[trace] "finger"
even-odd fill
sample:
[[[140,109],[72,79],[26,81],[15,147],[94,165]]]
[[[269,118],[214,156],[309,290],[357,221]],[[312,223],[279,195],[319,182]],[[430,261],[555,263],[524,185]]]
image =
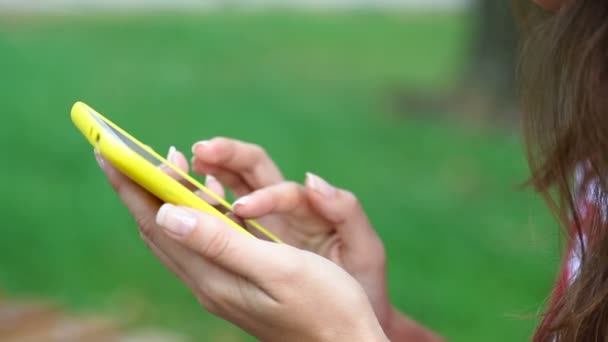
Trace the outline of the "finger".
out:
[[[159,260],[189,288],[203,307],[212,313],[217,315],[221,312],[217,310],[221,307],[225,310],[230,308],[225,304],[229,304],[237,297],[233,287],[227,285],[235,282],[236,276],[224,270],[198,255],[194,252],[186,248],[163,233],[160,227],[149,237],[141,234],[142,239]]]
[[[200,163],[194,161],[193,166],[193,170],[195,173],[202,174],[211,175],[215,177],[218,181],[229,189],[237,197],[241,197],[246,195],[250,193],[254,190],[241,176],[230,171],[217,167],[212,170],[204,169],[200,169]]]
[[[180,257],[175,247],[180,248],[181,246],[177,245],[171,248],[167,246],[167,242],[160,244],[168,251],[166,252],[145,235],[141,234],[141,238],[147,246],[166,268],[171,272],[186,285],[204,308],[214,314],[219,314],[218,310],[219,306],[217,302],[214,298],[226,298],[232,294],[226,292],[226,277],[221,271],[204,261],[200,261],[196,268],[191,265],[200,260],[197,256]],[[204,283],[193,279],[208,279],[208,278],[216,280]],[[164,237],[162,238],[156,238],[156,240],[168,240]],[[181,261],[186,261],[187,265],[182,265]],[[205,277],[203,278],[192,278],[195,277]],[[217,284],[221,282],[221,287]]]
[[[205,185],[208,190],[212,192],[216,195],[221,198],[225,198],[225,193],[223,185],[212,175],[207,175],[206,178]],[[205,192],[201,190],[196,190],[196,194],[208,203],[214,206],[218,205],[220,203],[216,199],[209,195]]]
[[[171,146],[167,155],[167,161],[172,164],[184,173],[189,174],[189,164],[184,154],[173,146]],[[183,185],[194,192],[196,188],[192,183],[186,180],[174,170],[168,166],[163,163],[160,167],[163,171],[173,178],[179,181]]]
[[[281,237],[285,243],[305,249],[312,250],[318,247],[318,240],[313,237],[331,233],[334,229],[333,224],[329,222],[310,205],[305,187],[294,182],[283,182],[257,191],[238,199],[233,205],[233,211],[240,217],[247,219],[261,219],[269,230],[276,235]],[[266,236],[253,227],[247,225],[248,229],[257,237],[264,239]],[[274,214],[286,214],[277,216],[270,216]]]
[[[96,152],[96,159],[106,175],[110,183],[135,219],[139,227],[142,238],[158,258],[191,289],[203,306],[213,313],[217,305],[214,296],[226,301],[235,294],[232,287],[224,286],[231,281],[234,282],[234,275],[223,270],[209,261],[199,257],[196,251],[186,248],[180,243],[169,237],[155,221],[156,214],[162,203],[157,199],[124,175]]]
[[[189,275],[185,273],[183,269],[179,266],[162,250],[151,240],[147,236],[140,234],[141,239],[143,240],[146,245],[154,254],[169,271],[170,271],[190,288],[193,288],[194,284],[195,284]]]
[[[186,158],[183,153],[179,151],[173,146],[171,146],[168,153],[167,158],[168,161],[175,166],[180,170],[185,173],[189,173],[189,164]],[[181,177],[173,170],[163,165],[164,168],[168,174],[174,178],[181,179]]]
[[[167,268],[181,280],[191,291],[196,297],[200,304],[213,314],[219,314],[228,310],[231,312],[235,311],[231,307],[238,294],[234,287],[227,285],[235,283],[236,279],[235,275],[222,269],[218,266],[199,256],[193,251],[186,248],[163,233],[161,228],[152,230],[148,235],[141,234],[142,239],[148,247],[163,264]],[[252,290],[250,285],[247,289]],[[221,307],[223,310],[217,310]]]
[[[287,246],[256,239],[240,232],[230,227],[218,217],[188,208],[166,204],[161,207],[156,218],[158,224],[164,228],[164,232],[170,237],[183,244],[203,257],[225,269],[252,281],[261,284],[265,282],[264,275],[269,272],[274,272],[276,268],[281,268],[293,266],[289,257],[292,253]]]
[[[165,251],[172,249],[171,244],[176,245],[176,243],[165,237],[164,233],[159,235],[162,231],[156,223],[155,218],[158,211],[162,204],[162,201],[155,197],[123,174],[96,152],[96,157],[99,163],[107,177],[110,184],[116,192],[134,218],[139,228],[141,235],[158,247]]]
[[[184,154],[173,146],[171,146],[167,156],[167,160],[183,172],[188,174],[189,170],[189,164]],[[208,175],[206,179],[206,187],[220,197],[225,198],[224,188],[215,177]],[[172,177],[178,180],[190,189],[195,190],[196,188],[192,183],[184,179],[172,169],[163,165],[162,166],[164,171]],[[217,205],[220,203],[211,196],[200,190],[196,190],[196,194],[211,205]]]
[[[295,237],[301,237],[303,232],[306,237],[308,236],[306,227],[320,227],[315,219],[317,215],[311,212],[311,208],[305,203],[307,200],[304,187],[294,182],[283,182],[263,189],[258,190],[246,196],[239,198],[233,205],[233,212],[238,216],[244,219],[256,219],[273,214],[287,213],[290,218],[301,223],[298,227],[304,227],[304,230],[296,229],[286,229],[285,222],[271,218],[263,220],[269,225],[265,226],[273,233],[283,238],[286,243],[297,246],[302,247],[301,241]],[[269,239],[266,235],[248,224],[244,226],[255,236],[261,239]]]
[[[306,190],[310,203],[322,217],[332,223],[345,244],[345,248],[357,251],[362,251],[371,246],[375,248],[379,239],[374,231],[368,218],[355,195],[348,191],[338,189],[334,187],[320,177],[308,172],[305,183]],[[379,243],[380,248],[383,246]]]
[[[176,264],[169,259],[165,251],[171,249],[167,242],[174,243],[161,235],[161,239],[157,239],[160,231],[154,219],[162,203],[159,199],[150,194],[127,177],[106,160],[96,151],[96,158],[100,166],[106,175],[111,186],[117,193],[135,220],[139,228],[142,238],[146,244],[168,268],[185,282],[187,278],[183,270],[179,268]],[[158,253],[161,249],[163,253]]]
[[[303,203],[307,200],[306,192],[304,187],[294,182],[283,182],[263,189],[258,190],[248,195],[237,200],[233,205],[233,210],[238,216],[249,219],[258,218],[273,213],[290,213],[302,207]]]
[[[126,206],[129,211],[135,219],[142,232],[146,232],[154,227],[154,216],[162,204],[160,200],[142,188],[122,173],[106,160],[96,151],[95,155],[98,163],[104,172],[110,185],[114,189]]]
[[[199,167],[211,166],[212,167],[219,167],[242,177],[251,188],[257,189],[281,182],[283,179],[281,172],[267,154],[264,149],[256,145],[235,140],[220,137],[207,141],[202,141],[193,145],[193,153],[196,161],[200,163]]]

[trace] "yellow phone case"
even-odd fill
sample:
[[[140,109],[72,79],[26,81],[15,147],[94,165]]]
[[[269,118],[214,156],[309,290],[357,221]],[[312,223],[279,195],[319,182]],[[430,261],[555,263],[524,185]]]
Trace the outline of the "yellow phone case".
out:
[[[231,211],[233,206],[172,164],[148,146],[139,141],[122,129],[84,103],[78,102],[72,107],[71,114],[72,121],[85,137],[99,152],[105,158],[126,175],[155,196],[167,203],[186,206],[197,209],[220,218],[232,227],[245,234],[252,235],[249,231],[205,201],[179,182],[170,176],[134,149],[139,149],[167,167],[200,190],[216,200],[222,206]],[[279,238],[253,220],[247,220],[248,225],[256,229],[271,240],[280,243]],[[116,131],[134,145],[130,147],[117,136],[112,130]]]

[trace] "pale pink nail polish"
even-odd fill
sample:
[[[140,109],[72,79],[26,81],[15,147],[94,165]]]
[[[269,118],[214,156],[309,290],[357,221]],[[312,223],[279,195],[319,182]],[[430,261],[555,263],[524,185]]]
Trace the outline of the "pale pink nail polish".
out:
[[[100,151],[95,150],[94,152],[95,158],[100,168],[105,170],[105,165],[106,161],[101,155],[99,152]]]
[[[216,183],[220,182],[212,175],[208,174],[206,175],[205,184],[208,185],[215,182]]]
[[[310,172],[306,174],[307,181],[306,179],[306,185],[318,193],[327,198],[333,198],[335,195],[337,190],[326,181],[320,177]]]
[[[207,146],[209,145],[209,141],[205,140],[195,143],[192,147],[192,153],[195,153],[197,146],[201,146],[202,147]]]
[[[174,146],[170,146],[167,156],[167,160],[172,163],[173,163],[174,155],[176,152],[177,151],[175,147]]]
[[[160,209],[156,217],[157,223],[163,227],[168,232],[179,237],[184,237],[195,231],[197,224],[197,220],[194,214],[189,211],[170,204],[164,204]]]
[[[238,199],[238,200],[233,203],[233,208],[235,208],[235,209],[240,206],[244,206],[249,202],[250,198],[249,196],[245,196]]]

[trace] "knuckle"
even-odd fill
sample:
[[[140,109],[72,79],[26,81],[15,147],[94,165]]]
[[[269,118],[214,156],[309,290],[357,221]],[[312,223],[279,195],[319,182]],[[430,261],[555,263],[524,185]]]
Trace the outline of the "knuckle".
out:
[[[348,210],[360,210],[360,203],[357,196],[353,193],[354,192],[344,190],[343,192],[342,190],[342,199],[345,206]]]
[[[140,231],[140,235],[139,233],[140,238],[144,243],[147,247],[148,249],[152,250],[154,246],[151,240],[145,235]]]
[[[210,313],[215,316],[220,316],[221,312],[218,305],[217,305],[213,302],[209,301],[205,303],[201,303],[202,306]]]
[[[135,221],[140,230],[140,234],[145,237],[150,238],[152,234],[153,230],[153,227],[155,223],[154,219],[150,216],[144,215],[139,215],[135,216]]]
[[[242,185],[242,180],[238,177],[230,173],[225,173],[217,174],[217,178],[220,183],[232,189],[233,189]]]
[[[211,296],[210,296],[205,293],[205,289],[200,287],[195,291],[194,292],[197,302],[206,310],[213,315],[218,316],[220,313],[220,306],[213,300]]]
[[[276,195],[282,198],[289,198],[294,197],[294,195],[302,194],[305,192],[305,188],[301,185],[295,182],[291,181],[284,181],[272,187],[271,192]],[[301,196],[295,196],[296,199]]]
[[[306,259],[296,254],[290,253],[288,254],[292,254],[287,258],[282,258],[277,260],[275,265],[276,269],[276,280],[282,283],[289,283],[298,282],[298,279],[306,268]]]
[[[284,184],[284,189],[282,189],[281,193],[285,194],[290,203],[290,205],[295,206],[299,205],[306,197],[305,192],[305,187],[295,182],[289,181]]]
[[[249,153],[251,157],[251,162],[247,168],[243,171],[250,173],[255,174],[263,174],[265,169],[266,161],[270,159],[264,148],[258,145],[254,144],[249,144]]]
[[[114,177],[114,175],[110,175],[112,176],[108,176],[108,182],[111,187],[118,195],[122,197],[122,196],[125,191],[124,184],[118,177]]]
[[[259,145],[256,144],[252,144],[250,145],[251,153],[256,161],[260,161],[266,159],[268,155],[265,149]]]
[[[228,250],[230,244],[230,240],[224,230],[220,229],[216,229],[216,230],[209,234],[209,236],[205,242],[205,244],[202,248],[202,252],[205,257],[211,260],[217,260],[223,257]]]
[[[223,136],[218,136],[211,139],[210,142],[214,143],[218,143],[220,144],[225,143],[230,141],[232,140],[228,138]]]
[[[286,191],[298,193],[304,190],[303,186],[296,182],[292,181],[288,181],[283,183]]]

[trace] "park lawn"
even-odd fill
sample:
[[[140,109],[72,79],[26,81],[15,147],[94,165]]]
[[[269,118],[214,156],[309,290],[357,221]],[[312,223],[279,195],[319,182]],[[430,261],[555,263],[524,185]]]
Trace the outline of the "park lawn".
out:
[[[252,141],[265,146],[290,179],[301,180],[309,170],[357,193],[387,247],[389,259],[389,286],[392,299],[401,309],[455,341],[523,341],[530,335],[553,279],[558,259],[557,226],[535,194],[517,189],[528,173],[519,136],[513,129],[483,128],[461,123],[455,115],[426,120],[421,113],[394,113],[390,107],[392,89],[419,86],[430,91],[448,86],[464,62],[469,26],[467,16],[442,14],[324,13],[226,13],[180,15],[176,14],[73,16],[0,15],[0,107],[4,161],[2,171],[2,237],[0,241],[0,289],[14,296],[34,295],[53,299],[78,312],[100,311],[118,315],[138,326],[157,325],[208,341],[249,341],[245,334],[200,309],[193,297],[145,248],[129,215],[106,184],[89,148],[68,119],[71,103],[82,99],[161,152],[173,144],[187,152],[195,140],[221,135]]]

